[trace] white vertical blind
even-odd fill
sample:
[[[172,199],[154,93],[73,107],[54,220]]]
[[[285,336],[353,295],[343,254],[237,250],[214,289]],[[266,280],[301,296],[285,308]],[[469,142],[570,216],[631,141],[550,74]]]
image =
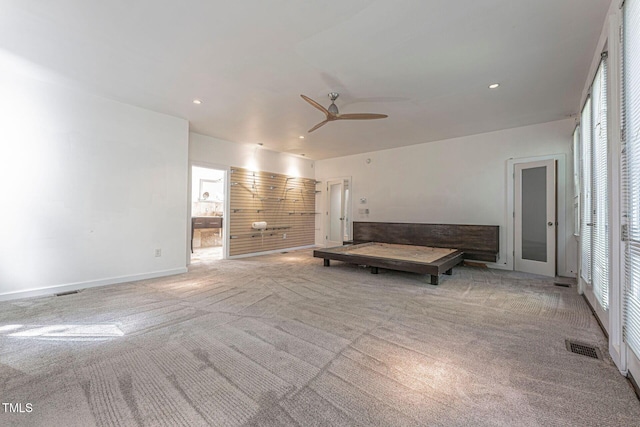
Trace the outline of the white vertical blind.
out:
[[[593,82],[591,98],[592,102],[592,216],[592,230],[591,267],[593,290],[596,298],[604,309],[608,309],[609,291],[609,251],[608,208],[608,147],[607,124],[607,66],[606,55],[604,55]]]
[[[623,199],[625,203],[624,209],[628,226],[625,259],[624,336],[625,340],[636,355],[640,356],[640,30],[640,0],[626,0],[624,7],[623,78],[623,112],[622,119],[624,152],[623,157]]]
[[[574,189],[574,235],[579,237],[580,231],[580,196],[581,192],[580,187],[580,126],[576,126],[573,136],[573,167]]]
[[[592,232],[591,228],[592,216],[591,179],[592,160],[591,113],[591,99],[588,97],[581,114],[580,157],[581,198],[580,235],[581,257],[580,267],[581,276],[587,283],[591,283],[591,244]]]

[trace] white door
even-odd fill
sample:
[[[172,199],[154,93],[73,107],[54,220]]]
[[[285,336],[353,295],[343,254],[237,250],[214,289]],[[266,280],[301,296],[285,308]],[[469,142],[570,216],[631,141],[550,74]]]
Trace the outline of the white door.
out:
[[[326,243],[327,247],[339,246],[343,245],[344,227],[344,221],[345,221],[343,208],[345,200],[344,201],[343,180],[327,181],[327,225]]]
[[[555,276],[556,270],[556,167],[555,160],[546,160],[515,165],[515,270],[548,276]]]

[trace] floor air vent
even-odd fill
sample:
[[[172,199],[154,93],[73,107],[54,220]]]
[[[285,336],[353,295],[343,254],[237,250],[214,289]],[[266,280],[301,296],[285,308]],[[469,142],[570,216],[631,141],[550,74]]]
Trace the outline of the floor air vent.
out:
[[[566,277],[556,276],[554,280],[554,284],[555,286],[566,287],[570,287],[574,285],[576,285],[576,279],[574,278]]]
[[[63,296],[65,296],[79,293],[78,289],[73,291],[71,291],[59,293],[55,294],[56,297]]]
[[[602,360],[602,356],[599,349],[595,346],[574,341],[566,340],[566,346],[567,350],[573,353],[593,358],[597,359]]]

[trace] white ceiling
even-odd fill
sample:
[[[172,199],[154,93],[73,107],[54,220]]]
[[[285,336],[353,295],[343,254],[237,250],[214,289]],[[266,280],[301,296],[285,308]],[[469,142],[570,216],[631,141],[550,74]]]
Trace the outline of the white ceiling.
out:
[[[408,145],[562,119],[576,111],[610,0],[248,0],[226,1],[204,0],[55,0],[0,0],[0,47],[48,68],[94,93],[148,109],[188,119],[192,131],[235,142],[263,143],[265,148],[321,159]],[[303,93],[328,106],[327,92],[341,92],[337,103],[342,113],[367,112],[389,114],[388,119],[369,121],[343,121],[330,123],[311,134],[305,132],[324,117],[298,96]],[[492,82],[502,83],[497,91],[486,88]],[[192,104],[194,97],[204,100],[200,106]]]

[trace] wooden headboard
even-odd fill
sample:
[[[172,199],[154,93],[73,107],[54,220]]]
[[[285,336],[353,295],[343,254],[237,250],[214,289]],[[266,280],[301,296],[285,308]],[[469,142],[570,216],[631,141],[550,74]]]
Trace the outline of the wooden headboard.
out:
[[[353,243],[375,242],[451,248],[459,249],[464,252],[466,259],[493,262],[497,262],[499,251],[499,226],[476,225],[440,224],[407,223],[372,222],[353,222]]]

